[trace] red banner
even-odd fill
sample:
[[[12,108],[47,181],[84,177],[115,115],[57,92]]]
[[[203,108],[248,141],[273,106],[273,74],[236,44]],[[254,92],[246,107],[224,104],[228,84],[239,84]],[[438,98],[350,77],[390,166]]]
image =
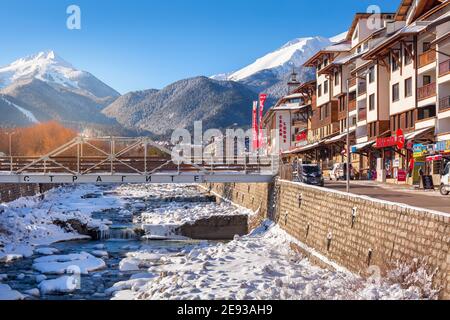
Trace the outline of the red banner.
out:
[[[256,101],[254,102],[253,103],[253,111],[252,116],[253,114],[252,122],[253,138],[252,136],[253,141],[252,142],[253,146],[253,150],[257,150],[258,148],[258,131],[257,116],[257,112],[258,102]]]
[[[265,93],[259,95],[259,102],[260,106],[259,115],[259,133],[258,144],[258,148],[262,148],[264,143],[263,130],[263,116],[265,103],[267,99],[267,94],[263,94]]]

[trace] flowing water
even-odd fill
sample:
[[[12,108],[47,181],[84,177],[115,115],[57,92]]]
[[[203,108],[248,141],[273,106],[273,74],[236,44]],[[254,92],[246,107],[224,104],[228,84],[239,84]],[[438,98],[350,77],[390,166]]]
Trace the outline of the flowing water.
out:
[[[105,290],[111,287],[118,282],[130,279],[133,274],[142,273],[143,271],[125,272],[119,271],[119,264],[128,252],[143,250],[154,252],[165,252],[170,253],[187,252],[199,244],[199,241],[157,241],[143,240],[141,232],[133,222],[133,219],[140,215],[135,213],[127,216],[120,213],[120,209],[111,209],[100,212],[93,213],[91,217],[111,222],[108,230],[99,232],[97,240],[75,241],[56,243],[49,247],[58,249],[58,255],[64,255],[83,252],[92,253],[99,250],[108,252],[108,257],[102,257],[108,267],[104,269],[81,276],[81,288],[73,293],[67,294],[44,295],[39,297],[27,297],[27,299],[60,300],[79,299],[100,300],[111,298],[105,294]],[[22,293],[38,287],[36,277],[43,276],[32,268],[33,260],[43,255],[35,254],[34,256],[13,262],[9,264],[0,264],[0,275],[5,274],[9,277],[1,282],[9,285],[13,289]],[[53,276],[47,275],[47,280],[58,278],[62,275]]]

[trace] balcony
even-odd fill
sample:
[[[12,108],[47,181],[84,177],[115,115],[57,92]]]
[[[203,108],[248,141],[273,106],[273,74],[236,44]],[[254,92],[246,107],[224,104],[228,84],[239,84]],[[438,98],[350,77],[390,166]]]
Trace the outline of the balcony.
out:
[[[446,111],[450,109],[450,96],[447,96],[447,97],[440,99],[439,104],[439,112],[441,112]]]
[[[363,108],[358,110],[358,121],[363,121],[367,120],[367,108]]]
[[[434,50],[430,50],[420,55],[419,56],[419,68],[423,67],[436,61],[436,53]]]
[[[434,82],[419,88],[418,89],[418,100],[420,101],[436,96],[436,83]]]
[[[447,60],[439,64],[439,76],[443,76],[449,73],[450,73],[450,59]]]
[[[350,100],[348,105],[349,107],[349,112],[354,111],[356,108],[356,100]]]
[[[358,86],[358,96],[360,96],[366,93],[367,91],[367,85],[364,83],[360,83]]]

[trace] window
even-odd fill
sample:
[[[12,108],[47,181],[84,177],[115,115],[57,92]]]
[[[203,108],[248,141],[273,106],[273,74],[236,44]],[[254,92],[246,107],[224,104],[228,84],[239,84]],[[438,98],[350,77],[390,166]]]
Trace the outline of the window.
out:
[[[364,46],[364,50],[365,50],[369,48],[369,44],[370,43],[366,42],[362,45]]]
[[[431,84],[431,76],[427,75],[424,75],[423,78],[423,85],[425,86]]]
[[[334,80],[335,86],[338,86],[340,83],[340,75],[339,71],[336,71],[334,74]]]
[[[369,79],[369,83],[373,83],[375,80],[375,69],[373,65],[370,69],[369,67],[369,71],[368,75]]]
[[[411,44],[407,44],[404,50],[404,55],[405,65],[409,65],[412,61],[413,49],[413,45]]]
[[[317,69],[320,70],[322,69],[322,63],[319,63]]]
[[[358,29],[356,29],[353,36],[353,40],[356,40],[358,37]]]
[[[328,94],[328,91],[329,83],[327,79],[324,83],[324,94]]]
[[[325,68],[328,64],[328,60],[329,59],[325,58],[323,64],[323,65]]]
[[[431,45],[430,42],[423,42],[423,51],[424,53],[430,50],[431,49]]]
[[[399,84],[397,83],[392,86],[392,101],[394,102],[399,101]]]
[[[415,119],[414,120],[415,114],[414,116],[414,111],[410,111],[410,117],[409,121],[410,119],[409,127],[414,127]]]
[[[321,97],[322,95],[322,85],[318,85],[318,96]]]
[[[405,97],[409,97],[412,96],[412,78],[409,78],[405,80]]]
[[[429,106],[421,108],[418,109],[418,120],[422,120],[434,117],[436,116],[436,108],[434,105],[430,105],[432,106]]]
[[[393,53],[392,55],[391,53],[391,58],[392,72],[394,72],[398,70],[399,68],[398,60],[397,56]]]
[[[375,109],[375,94],[371,94],[369,97],[369,110],[371,111]]]
[[[319,107],[319,120],[323,120],[323,108],[321,107]]]

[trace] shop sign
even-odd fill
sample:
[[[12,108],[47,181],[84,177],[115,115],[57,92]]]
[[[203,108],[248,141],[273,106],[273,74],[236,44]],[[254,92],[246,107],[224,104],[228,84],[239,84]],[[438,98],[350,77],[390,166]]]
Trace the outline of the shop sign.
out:
[[[398,182],[406,182],[407,178],[407,172],[404,170],[399,170],[398,173],[398,177],[397,175]]]
[[[400,166],[400,159],[395,159],[393,162],[393,167],[395,168],[399,168]]]
[[[426,146],[422,144],[415,144],[413,147],[413,157],[416,158],[421,158],[427,155],[428,154],[428,150]]]
[[[436,152],[441,153],[450,153],[450,140],[445,141],[438,142],[435,144],[435,148]]]
[[[442,158],[442,155],[434,155],[432,156],[428,156],[426,159],[427,162],[438,161],[442,160],[443,156]]]
[[[298,134],[297,133],[296,140],[297,142],[301,142],[307,140],[308,136],[308,135],[307,131],[304,131],[302,132]]]
[[[376,148],[396,147],[399,149],[403,149],[403,148],[405,144],[405,137],[402,130],[400,128],[395,136],[394,136],[382,138],[377,138],[376,143]]]

